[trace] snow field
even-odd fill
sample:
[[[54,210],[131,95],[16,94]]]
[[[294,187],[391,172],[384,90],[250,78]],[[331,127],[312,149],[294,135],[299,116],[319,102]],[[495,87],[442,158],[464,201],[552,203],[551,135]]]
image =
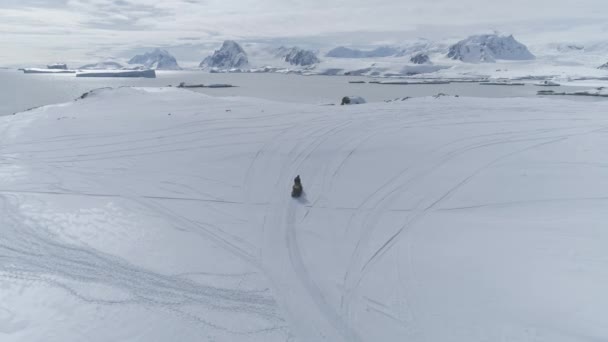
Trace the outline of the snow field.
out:
[[[330,107],[289,104],[242,98],[221,99],[174,88],[124,88],[99,90],[82,100],[43,108],[0,119],[2,153],[0,163],[0,225],[0,335],[3,341],[168,341],[398,341],[562,341],[603,340],[608,334],[604,309],[608,303],[608,257],[605,251],[608,187],[605,175],[608,122],[603,104],[544,99],[419,98],[403,102]],[[306,196],[296,201],[289,196],[291,184],[296,174],[301,174]]]

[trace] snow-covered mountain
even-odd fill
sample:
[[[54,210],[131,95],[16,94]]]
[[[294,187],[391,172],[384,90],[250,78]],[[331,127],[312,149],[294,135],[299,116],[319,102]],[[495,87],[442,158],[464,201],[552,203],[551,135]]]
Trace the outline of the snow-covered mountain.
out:
[[[392,47],[385,46],[370,50],[361,50],[344,47],[338,47],[331,50],[327,52],[326,57],[341,58],[365,58],[388,57],[397,55],[401,53],[400,49]]]
[[[451,46],[447,56],[452,59],[469,63],[490,62],[494,62],[497,60],[532,60],[536,57],[530,52],[526,46],[516,40],[512,35],[508,36],[504,36],[496,34],[488,34],[486,35],[479,35],[471,36]]]
[[[168,51],[156,48],[155,50],[146,53],[142,55],[138,55],[129,60],[128,64],[137,64],[142,65],[146,68],[150,69],[163,70],[179,70],[180,68],[176,59]]]
[[[107,62],[102,62],[91,64],[84,65],[79,68],[81,70],[119,70],[124,68],[125,67],[121,64],[116,62],[109,61],[105,61]]]
[[[423,53],[418,53],[410,58],[410,62],[414,63],[415,64],[426,64],[430,63],[430,58],[427,54]]]
[[[316,64],[320,62],[320,61],[315,52],[311,50],[307,50],[296,47],[290,48],[280,47],[277,51],[280,57],[286,62],[292,65],[301,66],[308,66]]]
[[[247,68],[249,65],[248,55],[237,42],[230,40],[225,40],[220,49],[215,51],[212,56],[207,57],[200,63],[199,67],[204,68],[231,69],[235,69]]]
[[[598,67],[598,69],[608,70],[608,62]]]

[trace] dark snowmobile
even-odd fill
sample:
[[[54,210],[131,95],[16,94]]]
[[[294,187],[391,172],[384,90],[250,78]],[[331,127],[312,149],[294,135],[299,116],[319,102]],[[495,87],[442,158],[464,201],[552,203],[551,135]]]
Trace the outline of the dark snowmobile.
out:
[[[299,198],[302,194],[303,192],[303,188],[301,182],[300,176],[298,175],[294,180],[294,184],[292,188],[292,191],[291,196],[294,198]]]

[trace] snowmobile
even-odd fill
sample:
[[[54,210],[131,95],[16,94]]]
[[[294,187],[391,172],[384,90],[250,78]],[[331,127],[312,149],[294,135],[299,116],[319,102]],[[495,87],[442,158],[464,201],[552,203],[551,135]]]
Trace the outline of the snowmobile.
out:
[[[299,198],[302,194],[303,192],[303,188],[301,182],[300,176],[298,175],[294,180],[294,184],[292,188],[292,191],[291,196],[294,198]]]

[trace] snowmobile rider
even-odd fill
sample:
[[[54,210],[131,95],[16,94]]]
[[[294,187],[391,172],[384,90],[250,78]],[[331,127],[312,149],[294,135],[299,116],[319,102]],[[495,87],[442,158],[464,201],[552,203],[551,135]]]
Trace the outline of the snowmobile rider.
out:
[[[297,198],[298,198],[302,195],[303,189],[301,182],[300,176],[298,175],[294,180],[294,184],[292,188],[292,197]]]

